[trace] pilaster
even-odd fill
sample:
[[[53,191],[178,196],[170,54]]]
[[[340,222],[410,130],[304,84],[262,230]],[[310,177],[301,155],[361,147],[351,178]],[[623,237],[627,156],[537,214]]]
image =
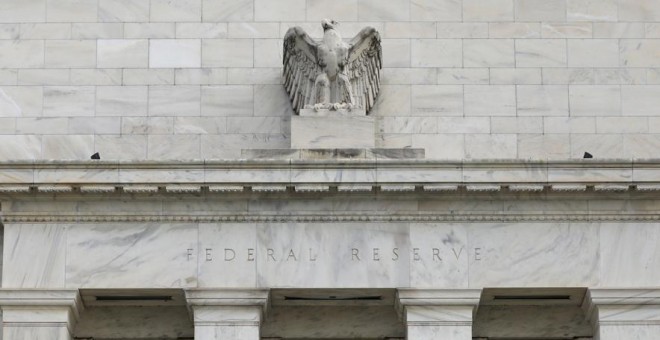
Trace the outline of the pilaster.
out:
[[[193,317],[195,332],[195,340],[259,340],[261,323],[264,317],[268,304],[269,291],[260,289],[195,289],[186,291],[186,298]]]
[[[472,289],[460,290],[398,289],[397,294],[398,309],[406,326],[406,340],[430,340],[434,339],[453,340],[472,340],[472,324],[475,311],[480,299],[481,291]]]
[[[2,310],[2,339],[32,339],[55,340],[72,340],[73,330],[83,308],[78,290],[0,290],[0,306]]]
[[[593,289],[589,292],[592,303],[586,305],[587,313],[594,327],[595,340],[657,340],[660,336],[660,289]]]

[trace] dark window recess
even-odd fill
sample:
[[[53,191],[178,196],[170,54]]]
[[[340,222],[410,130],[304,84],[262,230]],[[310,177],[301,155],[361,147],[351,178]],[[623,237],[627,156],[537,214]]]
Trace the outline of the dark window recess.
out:
[[[521,296],[515,295],[503,295],[499,296],[497,295],[492,298],[495,300],[570,300],[570,295],[519,295]]]
[[[172,301],[172,296],[96,296],[96,301]]]
[[[335,296],[321,297],[297,297],[285,296],[283,300],[294,301],[353,301],[376,300],[382,300],[382,296],[371,296],[349,297],[339,297]]]

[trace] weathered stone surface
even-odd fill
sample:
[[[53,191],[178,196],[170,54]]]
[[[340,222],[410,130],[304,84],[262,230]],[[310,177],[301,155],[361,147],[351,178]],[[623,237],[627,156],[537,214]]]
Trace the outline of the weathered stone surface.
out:
[[[419,159],[424,158],[424,149],[406,148],[376,148],[372,149],[246,149],[242,150],[242,156],[251,159],[347,159]]]
[[[344,148],[371,148],[375,147],[375,125],[373,117],[362,115],[358,112],[351,113],[347,112],[343,115],[328,111],[302,110],[300,116],[293,116],[291,120],[291,148],[296,149],[316,149],[327,148],[331,149]]]
[[[637,147],[655,143],[656,92],[652,85],[660,84],[657,70],[658,6],[651,0],[575,0],[559,1],[513,0],[455,1],[397,0],[389,3],[361,0],[288,0],[285,4],[248,0],[160,0],[147,3],[135,0],[8,0],[0,6],[0,86],[5,98],[0,105],[0,118],[34,118],[46,115],[75,121],[66,131],[59,122],[51,131],[14,120],[5,120],[0,131],[8,141],[39,140],[50,134],[92,135],[114,158],[131,159],[144,153],[142,143],[130,152],[120,153],[106,141],[143,141],[145,136],[169,134],[188,135],[178,141],[201,141],[200,156],[242,158],[242,149],[253,147],[279,148],[291,144],[289,115],[294,112],[282,87],[282,39],[291,26],[301,26],[316,40],[323,36],[322,28],[314,23],[328,16],[341,22],[336,30],[349,37],[368,25],[383,35],[383,66],[380,76],[381,89],[370,113],[376,117],[375,146],[425,146],[428,155],[444,159],[465,157],[483,146],[480,141],[490,139],[509,144],[514,137],[517,145],[505,147],[506,154],[493,157],[523,157],[546,145],[560,146],[536,128],[523,132],[524,123],[500,118],[541,117],[548,134],[566,134],[571,159],[580,156],[579,148],[602,149],[597,140],[614,147],[607,154],[627,158],[650,153]],[[151,129],[126,129],[116,136],[116,117],[124,117],[126,127],[138,119],[151,122]],[[616,127],[613,120],[595,118],[628,116],[631,127]],[[173,117],[214,117],[185,121],[175,130]],[[471,138],[473,133],[498,135]],[[480,118],[472,130],[463,129]],[[24,154],[25,148],[19,147],[14,154]],[[557,153],[566,154],[563,142]],[[648,120],[648,131],[639,127]],[[2,148],[17,147],[13,141]],[[626,146],[611,143],[626,140]],[[643,129],[650,136],[638,136]]]
[[[149,338],[244,339],[383,338],[400,339],[543,338],[656,340],[660,318],[659,280],[658,225],[660,178],[657,152],[660,148],[660,4],[655,0],[0,0],[0,198],[2,237],[2,339],[128,339]],[[335,29],[347,38],[368,25],[383,34],[382,73],[371,73],[382,86],[369,114],[344,111],[294,113],[282,76],[283,38],[291,26],[301,26],[316,40],[324,36],[318,21],[328,16],[341,22]],[[101,301],[97,295],[171,295],[170,301]],[[97,151],[103,160],[88,160]],[[586,151],[596,158],[581,160]]]

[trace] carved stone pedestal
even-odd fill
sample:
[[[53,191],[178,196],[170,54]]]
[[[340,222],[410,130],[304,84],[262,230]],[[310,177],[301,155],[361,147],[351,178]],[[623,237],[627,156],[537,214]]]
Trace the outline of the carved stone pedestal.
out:
[[[293,116],[291,123],[291,149],[312,149],[371,148],[375,148],[375,125],[374,118],[366,115],[364,110],[355,110],[351,111],[343,110],[332,111],[328,110],[322,110],[316,111],[312,109],[302,109],[299,116]]]

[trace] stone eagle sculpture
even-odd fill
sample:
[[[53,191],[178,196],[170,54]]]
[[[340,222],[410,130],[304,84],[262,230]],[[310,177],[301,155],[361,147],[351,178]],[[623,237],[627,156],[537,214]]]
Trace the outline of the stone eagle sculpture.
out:
[[[283,74],[285,87],[290,97],[295,114],[300,114],[300,109],[315,109],[345,110],[361,109],[368,113],[374,105],[380,86],[380,70],[382,66],[382,52],[379,33],[372,27],[366,27],[349,42],[344,42],[335,27],[338,23],[325,19],[321,24],[324,30],[323,40],[315,41],[301,27],[293,27],[289,29],[284,38]]]

